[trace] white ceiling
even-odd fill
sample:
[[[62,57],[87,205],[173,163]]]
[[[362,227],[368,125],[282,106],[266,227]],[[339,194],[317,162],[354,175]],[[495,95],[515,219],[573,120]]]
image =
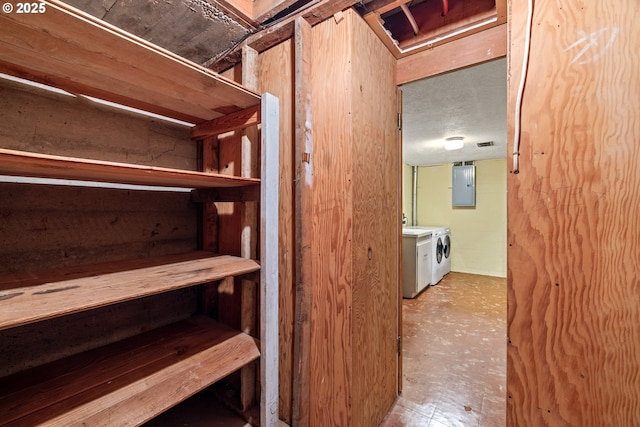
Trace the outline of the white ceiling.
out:
[[[463,161],[494,159],[506,157],[506,128],[507,124],[506,101],[507,84],[506,59],[504,58],[467,68],[400,86],[403,92],[403,162],[413,166],[435,165]],[[449,151],[444,149],[445,137],[464,136],[464,146],[461,150]],[[495,146],[478,149],[476,143],[493,141]]]

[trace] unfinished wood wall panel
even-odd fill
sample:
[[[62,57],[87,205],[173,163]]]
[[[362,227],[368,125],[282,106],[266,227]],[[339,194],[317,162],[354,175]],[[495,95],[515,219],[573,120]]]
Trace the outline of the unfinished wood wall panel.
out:
[[[640,251],[640,168],[640,122],[637,115],[640,108],[637,46],[640,39],[640,10],[635,0],[622,0],[610,4],[599,2],[547,0],[535,2],[530,62],[523,102],[519,174],[508,175],[508,426],[640,426],[640,366],[637,361],[640,348],[640,289],[639,269]],[[514,112],[523,51],[527,2],[511,2],[509,111]],[[512,136],[516,119],[509,116],[509,131]]]
[[[189,127],[126,111],[94,102],[86,98],[57,93],[9,80],[0,79],[0,112],[3,118],[3,124],[0,128],[0,147],[42,153],[134,164],[158,166],[196,171],[196,147],[189,139]]]
[[[353,302],[352,336],[353,396],[352,400],[353,426],[369,426],[378,425],[394,401],[397,393],[398,355],[396,341],[397,335],[398,297],[398,210],[400,194],[398,188],[401,160],[398,156],[397,103],[397,91],[395,85],[395,59],[364,21],[353,17],[352,46],[352,136],[353,263],[352,286]]]
[[[192,287],[99,308],[91,311],[83,311],[70,315],[0,331],[0,378],[28,368],[53,361],[74,354],[137,335],[147,330],[173,323],[195,313],[197,296],[195,288]],[[42,352],[43,342],[46,347],[46,352]]]
[[[352,338],[351,334],[352,316],[352,226],[352,134],[351,87],[352,81],[350,60],[352,53],[350,20],[343,20],[338,24],[332,18],[313,28],[312,52],[312,101],[314,142],[311,156],[313,163],[313,234],[312,253],[318,264],[312,274],[313,295],[312,299],[310,385],[311,394],[310,411],[310,426],[350,426],[352,421],[349,402],[352,394]]]
[[[195,205],[189,203],[189,193],[156,192],[152,193],[118,189],[101,189],[82,187],[0,183],[0,210],[2,217],[0,224],[0,273],[11,273],[146,256],[192,251],[197,245],[195,220],[197,211]]]
[[[313,297],[311,327],[310,426],[369,426],[378,424],[393,402],[397,389],[397,353],[396,349],[398,277],[397,264],[397,214],[399,170],[395,75],[395,60],[357,14],[350,9],[339,19],[330,19],[313,28],[312,75],[313,148],[311,158],[313,166]]]
[[[189,193],[163,192],[150,193],[131,190],[64,186],[2,183],[0,187],[0,211],[3,219],[0,223],[0,272],[15,272],[137,257],[189,251],[197,247],[196,206],[189,202]],[[192,170],[196,168],[194,144],[188,141],[188,127],[97,104],[85,99],[52,92],[24,84],[2,79],[0,83],[0,113],[4,119],[0,131],[0,147],[49,154],[64,155]]]
[[[268,92],[278,97],[280,104],[280,135],[279,226],[279,337],[280,344],[279,359],[279,394],[280,418],[291,425],[293,349],[294,305],[295,298],[294,289],[294,267],[295,257],[293,221],[293,117],[293,64],[292,41],[288,40],[260,54],[258,61],[259,93]]]

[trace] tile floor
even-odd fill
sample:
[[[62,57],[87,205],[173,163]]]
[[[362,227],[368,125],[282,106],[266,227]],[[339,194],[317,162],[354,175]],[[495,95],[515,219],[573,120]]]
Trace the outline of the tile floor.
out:
[[[416,298],[403,300],[403,392],[379,427],[504,427],[506,422],[506,279],[452,272],[435,286],[427,289]]]

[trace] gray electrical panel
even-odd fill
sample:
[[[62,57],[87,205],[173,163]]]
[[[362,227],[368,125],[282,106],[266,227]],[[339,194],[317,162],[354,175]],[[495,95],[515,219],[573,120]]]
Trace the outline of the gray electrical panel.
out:
[[[471,207],[475,206],[475,165],[454,165],[452,169],[452,206],[465,207]]]

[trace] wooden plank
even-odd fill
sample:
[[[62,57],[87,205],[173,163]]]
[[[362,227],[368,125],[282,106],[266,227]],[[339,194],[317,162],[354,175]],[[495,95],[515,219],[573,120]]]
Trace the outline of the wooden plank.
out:
[[[294,86],[293,79],[293,55],[292,40],[288,40],[261,53],[259,57],[259,83],[261,91],[271,93],[278,97],[280,105],[280,119],[279,214],[278,234],[279,238],[279,354],[279,379],[280,419],[291,425],[292,399],[293,343],[295,294],[294,269],[296,254],[293,218],[294,206],[293,188],[294,184],[293,161],[293,122],[294,118],[293,107]]]
[[[410,3],[410,0],[395,0],[391,1],[387,0],[382,1],[384,2],[377,1],[373,1],[367,6],[367,10],[375,11],[380,15],[400,7],[405,4]]]
[[[397,268],[398,293],[397,300],[398,305],[397,318],[397,336],[400,341],[400,345],[398,349],[398,373],[397,378],[398,390],[398,394],[401,394],[403,386],[403,360],[404,358],[402,349],[403,331],[403,297],[402,293],[403,273],[402,268]],[[400,162],[403,159],[402,152],[403,147],[402,128],[403,107],[402,96],[402,90],[397,88],[397,109],[399,117],[398,130],[398,139],[399,143],[397,145],[398,151],[397,155]],[[403,255],[402,251],[403,247],[402,242],[402,219],[396,223],[397,229],[397,253],[398,266],[402,265]],[[398,183],[397,193],[400,199],[398,203],[396,215],[398,219],[403,217],[403,178],[402,176],[398,179]],[[401,165],[398,174],[403,174]]]
[[[237,112],[228,114],[222,117],[197,124],[191,128],[191,138],[196,139],[204,137],[214,136],[246,128],[253,125],[257,125],[260,121],[260,106],[256,105]]]
[[[424,51],[398,59],[397,64],[397,84],[400,85],[435,75],[506,56],[507,48],[507,32],[506,23],[487,30]]]
[[[260,252],[261,277],[259,289],[260,299],[260,334],[261,342],[260,375],[261,389],[260,402],[261,408],[260,425],[264,427],[277,427],[279,423],[279,408],[278,359],[279,351],[278,328],[279,321],[278,312],[279,290],[278,281],[279,253],[278,241],[279,203],[278,189],[279,175],[279,109],[278,98],[265,92],[262,96],[262,123],[261,146],[262,160],[261,167],[260,236]]]
[[[124,426],[139,425],[260,356],[255,342],[251,337],[218,324],[210,319],[198,317],[161,328],[108,346],[90,351],[4,379],[2,383],[3,394],[0,398],[2,425],[67,425]]]
[[[189,194],[184,192],[146,191],[61,185],[42,185],[2,183],[0,187],[0,211],[2,215],[0,222],[0,275],[11,273],[126,259],[186,252],[196,249],[197,229],[194,219],[197,207],[189,202]]]
[[[296,238],[295,289],[295,318],[293,366],[293,409],[292,424],[301,427],[309,426],[310,394],[311,317],[313,293],[312,278],[314,261],[311,249],[312,237],[312,224],[311,220],[313,209],[312,201],[313,183],[313,161],[311,157],[313,150],[313,120],[311,106],[311,82],[312,77],[311,60],[312,26],[302,18],[297,18],[295,24],[294,46],[295,92],[295,155],[294,159],[295,171],[295,234]]]
[[[242,147],[241,156],[241,177],[260,177],[259,147],[260,141],[257,126],[243,128],[241,140]],[[249,281],[241,281],[241,310],[240,323],[242,331],[253,336],[257,336],[258,283]],[[241,222],[242,229],[241,240],[241,256],[246,258],[257,259],[258,217],[256,200],[244,204],[243,215]],[[257,373],[255,364],[251,364],[242,368],[241,373],[240,403],[242,409],[246,410],[256,402]],[[258,90],[258,52],[246,45],[243,49],[242,72],[242,84],[254,90]],[[261,112],[257,112],[258,118]]]
[[[257,104],[260,100],[258,95],[202,67],[58,1],[52,0],[43,2],[47,12],[40,14],[3,13],[0,17],[0,71],[59,87],[70,92],[84,94],[194,123],[210,119]],[[55,52],[55,55],[45,55],[46,52]]]
[[[263,22],[275,16],[281,12],[295,4],[297,0],[258,0],[253,2],[253,15],[258,22]]]
[[[3,290],[0,296],[0,329],[12,327],[146,296],[217,280],[258,270],[259,266],[255,261],[226,255],[203,258],[197,251],[193,256],[175,256],[178,261],[172,262],[170,256],[119,262],[97,265],[95,271],[103,274],[82,277],[85,273],[94,271],[91,267],[83,268],[64,269],[59,273],[53,273],[50,281],[46,275],[30,274],[25,278],[10,276],[1,278],[0,283],[8,283],[10,287],[1,284]]]
[[[206,251],[210,251],[215,253],[219,252],[218,237],[218,223],[219,219],[217,207],[214,203],[204,203],[202,206],[202,228],[201,241],[202,249]],[[217,137],[207,137],[202,140],[200,156],[201,156],[201,170],[206,173],[219,173],[219,157],[218,152],[219,146]],[[209,301],[206,297],[204,300]]]
[[[392,38],[387,32],[384,26],[384,22],[381,17],[379,13],[374,11],[369,13],[364,16],[365,21],[369,24],[370,27],[376,34],[386,47],[396,58],[400,58],[402,55],[398,46]]]
[[[496,0],[496,8],[497,20],[496,25],[500,25],[505,24],[507,23],[508,9],[507,4],[507,0]]]
[[[378,426],[397,397],[399,355],[397,350],[399,293],[401,285],[398,281],[399,269],[398,257],[399,247],[401,164],[398,128],[398,104],[395,72],[396,61],[362,19],[350,10],[348,19],[352,20],[352,28],[349,42],[352,46],[350,82],[351,144],[351,247],[351,368],[351,426]]]
[[[191,188],[236,187],[258,185],[261,180],[254,178],[244,178],[191,171],[131,164],[40,154],[0,148],[0,173],[8,175],[105,182],[115,183],[160,186],[186,187]]]
[[[198,300],[196,286],[173,291],[55,318],[14,328],[0,330],[0,378],[76,354],[113,343],[187,318],[195,312]]]
[[[635,0],[623,0],[610,4],[599,2],[535,2],[529,60],[520,120],[519,173],[508,175],[508,260],[507,425],[538,426],[628,426],[640,424],[640,379],[637,354],[640,348],[640,298],[638,277],[640,254],[640,191],[640,122],[637,115],[640,108],[637,47],[640,36],[640,10]],[[508,106],[509,170],[514,170],[511,161],[516,120],[514,115],[524,55],[527,2],[510,2]]]
[[[310,385],[313,394],[310,403],[310,425],[353,426],[351,418],[352,374],[353,353],[351,332],[352,324],[352,298],[351,289],[353,267],[352,222],[352,165],[353,161],[351,115],[353,89],[351,64],[354,45],[351,40],[352,19],[344,19],[338,23],[334,20],[327,20],[313,27],[311,66],[313,71],[311,84],[313,121],[313,149],[311,155],[313,163],[313,212],[309,219],[312,223],[312,254],[314,261],[312,279],[313,287],[311,320]]]

